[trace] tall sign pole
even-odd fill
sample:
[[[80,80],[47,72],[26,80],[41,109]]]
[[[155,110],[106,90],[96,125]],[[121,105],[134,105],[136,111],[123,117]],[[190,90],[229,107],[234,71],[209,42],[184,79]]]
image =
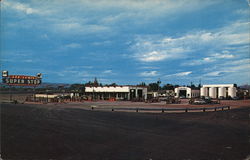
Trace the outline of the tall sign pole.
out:
[[[12,95],[11,90],[11,86],[7,84],[8,86],[9,97],[9,101],[12,101]],[[2,71],[2,78],[4,82],[4,79],[8,77],[8,71]]]
[[[42,74],[41,73],[37,73],[36,78],[37,76],[37,79],[41,80],[42,76]],[[34,96],[34,101],[36,101],[36,95],[35,97],[36,91],[37,90],[35,90],[37,85],[34,85],[34,94],[33,92]]]

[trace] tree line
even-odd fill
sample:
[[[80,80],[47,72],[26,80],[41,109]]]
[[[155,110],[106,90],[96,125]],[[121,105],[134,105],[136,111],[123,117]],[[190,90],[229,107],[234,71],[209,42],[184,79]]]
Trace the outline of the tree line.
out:
[[[103,84],[98,82],[97,78],[95,78],[94,81],[90,81],[82,84],[78,83],[67,85],[56,85],[50,84],[52,85],[46,85],[42,87],[37,86],[36,88],[32,87],[28,87],[14,86],[1,85],[0,90],[1,91],[9,91],[7,90],[16,91],[34,91],[34,90],[38,92],[84,92],[86,86],[91,86],[95,87],[100,86],[119,86],[119,85],[115,83],[107,84]],[[155,91],[170,90],[174,90],[174,88],[179,87],[179,85],[169,84],[161,84],[161,82],[159,79],[158,81],[151,83],[147,84],[144,82],[142,82],[136,85],[137,86],[147,87],[148,89],[148,91]],[[187,87],[195,88],[197,89],[201,87],[201,85],[195,86],[195,85],[191,83],[191,85],[187,85]]]

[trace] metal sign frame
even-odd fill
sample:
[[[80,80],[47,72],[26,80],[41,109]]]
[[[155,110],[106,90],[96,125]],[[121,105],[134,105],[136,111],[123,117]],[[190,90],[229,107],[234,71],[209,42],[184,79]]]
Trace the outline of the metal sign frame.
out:
[[[33,76],[19,75],[8,75],[8,71],[3,71],[2,74],[2,82],[5,84],[13,86],[36,86],[41,84],[42,82],[42,74],[40,73],[37,74],[37,76]]]

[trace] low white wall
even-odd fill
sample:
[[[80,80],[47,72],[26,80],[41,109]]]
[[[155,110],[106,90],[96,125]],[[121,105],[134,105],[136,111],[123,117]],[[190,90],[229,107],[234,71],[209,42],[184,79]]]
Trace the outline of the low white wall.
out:
[[[106,87],[85,87],[85,92],[129,92],[129,86],[120,86],[112,87],[114,86],[109,87],[105,86]]]
[[[38,98],[54,98],[60,95],[54,95],[40,94],[35,94],[35,97]]]

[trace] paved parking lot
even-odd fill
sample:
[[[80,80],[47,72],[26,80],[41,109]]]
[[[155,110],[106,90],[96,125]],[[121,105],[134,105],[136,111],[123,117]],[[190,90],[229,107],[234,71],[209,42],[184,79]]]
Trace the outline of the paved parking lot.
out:
[[[249,139],[249,111],[250,107],[245,107],[237,109],[213,112],[156,114],[154,113],[138,113],[91,111],[84,109],[80,109],[82,104],[77,103],[73,104],[51,104],[47,105],[41,104],[1,104],[1,155],[3,159],[20,160],[20,159],[31,160],[35,159],[42,160],[53,159],[80,160],[84,159],[99,160],[105,160],[114,159],[118,160],[139,159],[147,160],[184,159],[198,160],[202,159],[206,160],[215,159],[227,160],[244,159],[249,155],[249,150],[250,146]],[[84,105],[95,104],[103,104],[100,102],[89,102]],[[121,102],[116,102],[111,104],[118,104]]]

